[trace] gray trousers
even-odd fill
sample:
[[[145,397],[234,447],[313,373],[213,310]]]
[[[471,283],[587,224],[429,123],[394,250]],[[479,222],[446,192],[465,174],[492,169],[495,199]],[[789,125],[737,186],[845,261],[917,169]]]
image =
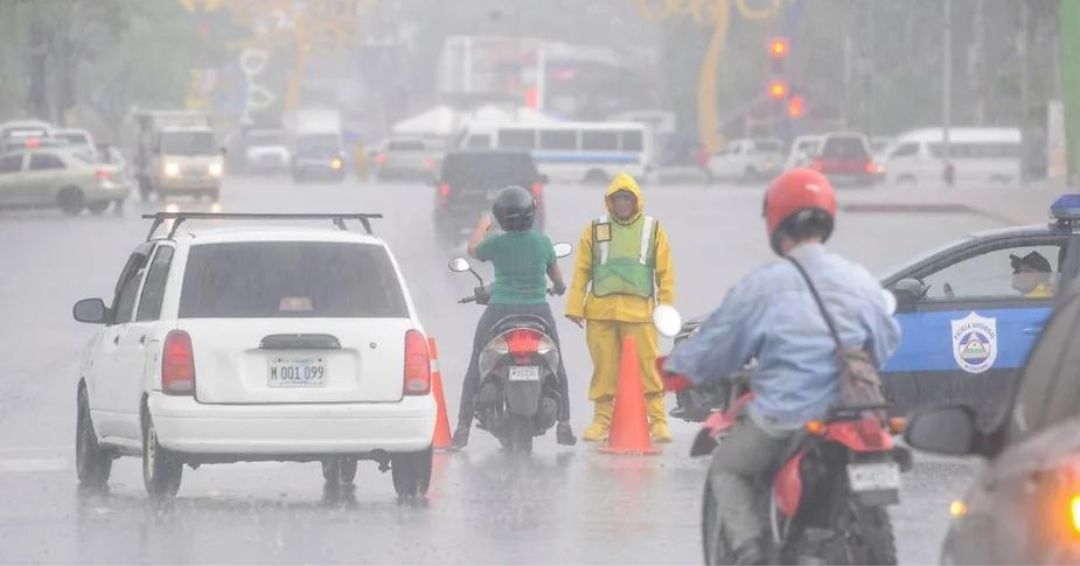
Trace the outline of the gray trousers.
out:
[[[748,418],[743,418],[720,443],[714,452],[709,471],[709,479],[716,505],[717,515],[714,525],[723,531],[729,549],[733,550],[762,535],[768,527],[767,516],[767,502],[759,499],[768,495],[768,481],[763,475],[776,467],[795,432],[781,436],[771,435]],[[710,544],[718,540],[719,532],[712,532],[707,540]]]

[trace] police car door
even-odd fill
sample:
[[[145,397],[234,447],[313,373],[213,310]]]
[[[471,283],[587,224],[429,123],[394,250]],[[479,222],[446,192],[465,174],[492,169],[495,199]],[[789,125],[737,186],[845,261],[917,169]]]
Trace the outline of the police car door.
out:
[[[906,412],[915,406],[943,402],[960,402],[978,409],[981,418],[992,418],[1004,410],[1017,374],[1050,314],[1053,304],[1053,290],[1076,269],[1075,251],[1067,255],[1069,233],[1048,233],[974,240],[911,267],[892,285],[893,289],[919,281],[924,295],[914,301],[901,299],[897,314],[903,333],[900,349],[886,365],[884,379],[889,393],[900,412]],[[1011,256],[1024,257],[1035,251],[1049,262],[1052,271],[1047,275],[1049,293],[1034,293],[1014,288]]]

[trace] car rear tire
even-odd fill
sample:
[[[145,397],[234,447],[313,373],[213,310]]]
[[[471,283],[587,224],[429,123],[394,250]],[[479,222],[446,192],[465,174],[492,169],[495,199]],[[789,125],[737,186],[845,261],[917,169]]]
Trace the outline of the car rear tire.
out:
[[[82,190],[77,187],[65,187],[60,190],[57,197],[57,205],[64,214],[73,216],[78,214],[82,211],[86,204]]]
[[[183,463],[179,459],[176,454],[161,446],[158,442],[156,431],[152,418],[148,412],[144,412],[143,423],[143,444],[142,457],[144,485],[149,495],[153,498],[171,498],[177,494],[182,480]]]
[[[325,482],[329,485],[348,485],[354,483],[357,471],[358,463],[356,458],[348,457],[336,457],[322,461],[322,469]]]
[[[402,498],[421,497],[426,495],[429,487],[432,467],[433,453],[432,447],[423,450],[414,452],[396,453],[391,455],[391,472],[394,486],[398,496]]]
[[[76,462],[76,470],[78,479],[81,486],[95,488],[103,488],[107,484],[111,471],[112,458],[111,454],[102,449],[98,442],[89,409],[87,396],[85,390],[81,386],[77,398]]]
[[[100,215],[104,213],[108,208],[112,201],[100,201],[98,202],[88,203],[87,208],[91,214],[96,215]]]

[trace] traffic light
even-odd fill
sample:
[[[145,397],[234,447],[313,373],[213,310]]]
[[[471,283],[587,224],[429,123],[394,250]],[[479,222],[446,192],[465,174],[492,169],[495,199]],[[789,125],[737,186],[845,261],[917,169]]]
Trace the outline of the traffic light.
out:
[[[805,113],[805,103],[803,97],[797,94],[793,94],[788,101],[788,114],[790,118],[795,119],[803,117]]]
[[[789,40],[785,37],[775,37],[770,40],[769,49],[770,57],[775,60],[778,60],[786,58],[790,50]]]
[[[789,87],[787,82],[781,78],[774,78],[769,82],[768,89],[768,97],[775,101],[780,101],[786,99],[789,93]]]

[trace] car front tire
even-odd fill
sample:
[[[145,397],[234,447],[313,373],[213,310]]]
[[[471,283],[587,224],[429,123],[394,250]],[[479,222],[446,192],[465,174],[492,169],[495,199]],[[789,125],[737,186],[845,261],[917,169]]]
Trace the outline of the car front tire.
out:
[[[65,187],[58,192],[57,199],[57,206],[64,214],[72,216],[79,214],[82,211],[86,204],[82,190],[77,187]]]
[[[83,388],[79,390],[77,405],[76,456],[76,471],[80,485],[93,488],[103,488],[107,483],[111,472],[112,456],[99,445],[89,410],[87,394]]]

